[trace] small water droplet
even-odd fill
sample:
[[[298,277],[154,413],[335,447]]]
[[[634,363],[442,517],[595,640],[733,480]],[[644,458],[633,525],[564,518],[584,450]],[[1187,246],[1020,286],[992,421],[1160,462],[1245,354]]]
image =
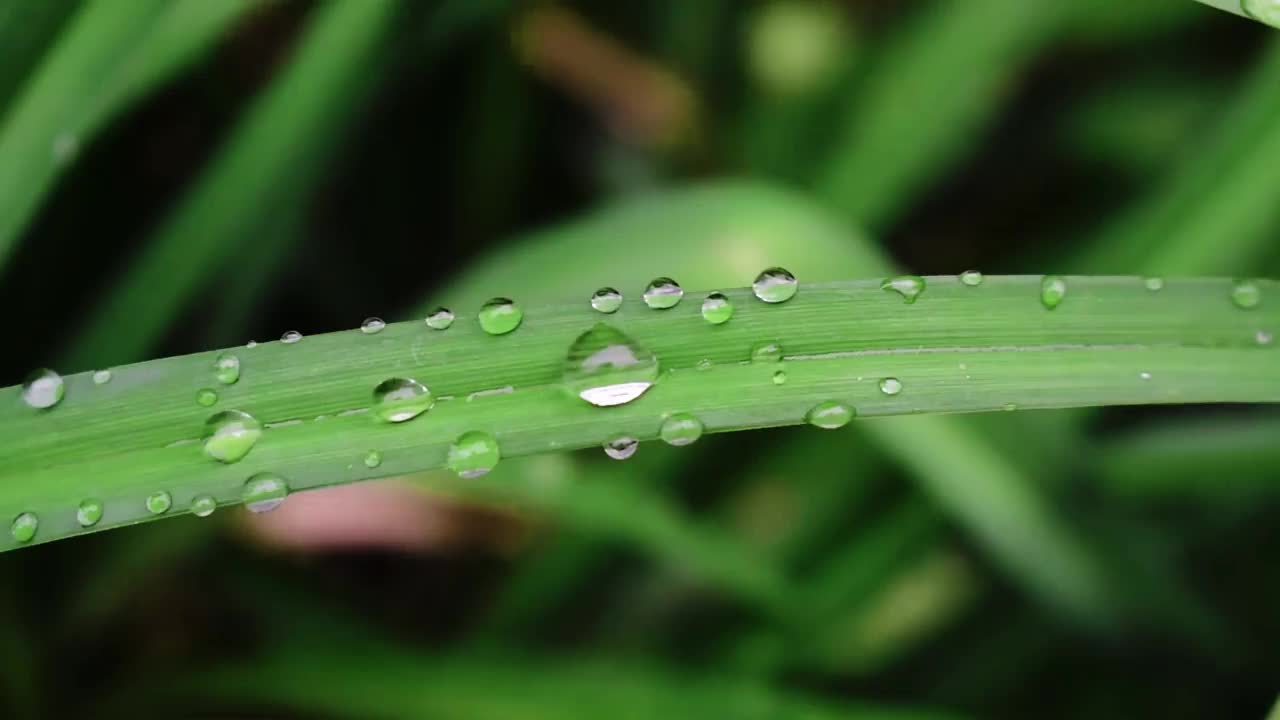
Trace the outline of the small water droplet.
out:
[[[55,136],[51,149],[52,158],[57,165],[66,165],[73,161],[78,153],[80,146],[80,142],[78,137],[75,133],[64,131]]]
[[[751,361],[757,363],[774,363],[783,360],[783,349],[780,343],[776,341],[768,341],[757,344],[752,348],[750,356]]]
[[[245,347],[248,349],[253,349],[257,347],[258,343],[253,340],[247,342]]]
[[[250,414],[237,410],[226,410],[213,415],[206,421],[202,438],[204,451],[210,457],[223,463],[234,463],[246,456],[260,438],[262,433],[261,423]]]
[[[848,404],[837,401],[824,401],[811,408],[806,415],[806,421],[813,426],[823,429],[837,429],[843,427],[849,423],[855,415],[854,409]]]
[[[443,330],[447,329],[453,324],[455,317],[453,312],[449,309],[441,306],[438,306],[429,311],[425,319],[426,325],[435,330]]]
[[[1147,381],[1152,379],[1152,373],[1145,371],[1138,373],[1141,380]]]
[[[491,434],[481,431],[469,431],[458,437],[449,449],[446,463],[448,468],[464,479],[472,479],[480,477],[491,471],[500,461],[500,448],[497,441]]]
[[[704,358],[699,360],[695,367],[698,371],[705,371],[710,370],[714,367],[714,363],[708,358]]]
[[[213,496],[206,494],[202,494],[193,498],[190,508],[190,512],[198,517],[209,517],[217,508],[217,501]]]
[[[112,372],[106,369],[94,371],[91,378],[96,385],[103,385],[109,383],[112,378]]]
[[[594,327],[578,337],[569,348],[562,375],[562,383],[569,392],[598,407],[608,407],[629,403],[644,394],[659,377],[659,364],[653,353],[628,336],[606,323],[597,323]]]
[[[264,513],[275,509],[283,503],[289,494],[289,488],[287,482],[281,476],[268,472],[261,472],[250,477],[242,487],[241,499],[248,511],[255,513]]]
[[[963,272],[958,276],[961,283],[967,286],[974,287],[981,285],[984,280],[984,276],[980,271],[973,270]]]
[[[593,309],[607,314],[616,312],[621,306],[623,299],[621,292],[611,287],[603,287],[594,292],[590,299],[590,303]]]
[[[619,436],[603,443],[603,449],[607,456],[615,460],[626,460],[634,455],[638,447],[638,439],[628,436]]]
[[[291,330],[284,333],[281,338],[281,342],[285,344],[293,344],[299,342],[303,337],[301,333],[297,331]]]
[[[1258,21],[1276,28],[1280,28],[1280,0],[1241,0],[1241,10],[1248,16]]]
[[[22,543],[26,543],[32,540],[37,532],[39,523],[38,518],[34,513],[28,512],[23,512],[15,517],[11,524],[11,535],[15,541]]]
[[[787,373],[783,370],[778,370],[772,375],[772,380],[773,384],[777,385],[781,385],[787,383]]]
[[[1018,408],[1017,404],[1011,402],[1003,404],[1003,410],[1009,412],[1016,411]]]
[[[484,303],[478,315],[478,320],[481,327],[486,333],[493,335],[503,335],[516,329],[521,323],[523,316],[523,311],[515,302],[507,298],[498,297],[491,299]]]
[[[699,419],[690,414],[684,413],[677,413],[667,418],[661,426],[659,434],[662,440],[670,445],[679,447],[689,445],[697,441],[702,435],[704,431],[704,425]]]
[[[1231,300],[1236,307],[1243,309],[1251,309],[1257,307],[1261,301],[1261,288],[1255,281],[1249,280],[1243,280],[1235,282],[1231,294]]]
[[[881,290],[894,292],[900,295],[906,304],[913,304],[926,288],[926,282],[923,277],[912,275],[901,275],[883,280],[881,284]]]
[[[1163,289],[1166,283],[1162,277],[1150,277],[1144,278],[1143,283],[1146,289],[1153,292],[1157,292]]]
[[[148,512],[155,515],[166,513],[172,507],[172,499],[170,494],[166,491],[158,491],[148,496],[145,501],[145,506]]]
[[[902,383],[896,378],[889,377],[879,380],[879,389],[883,394],[892,396],[900,393],[902,389]]]
[[[218,397],[217,392],[210,388],[202,388],[196,392],[196,400],[197,404],[203,407],[210,407],[217,403]]]
[[[793,298],[798,289],[798,283],[794,275],[785,269],[778,267],[772,267],[761,272],[752,284],[752,290],[757,298],[767,303],[781,303]]]
[[[375,317],[369,317],[364,320],[361,325],[361,332],[365,334],[375,334],[380,332],[386,327],[386,323],[381,318]]]
[[[1273,333],[1265,330],[1258,330],[1255,334],[1255,341],[1258,345],[1263,346],[1270,345],[1274,339]]]
[[[704,319],[711,324],[718,325],[726,322],[732,317],[734,309],[733,304],[727,296],[719,292],[712,292],[704,299],[701,309],[701,313]]]
[[[1040,299],[1043,306],[1047,309],[1051,310],[1056,308],[1063,300],[1067,292],[1067,287],[1065,279],[1060,276],[1054,275],[1047,275],[1042,278],[1040,295]]]
[[[377,385],[373,391],[374,411],[377,417],[386,422],[398,423],[413,419],[434,406],[434,396],[426,386],[411,378],[390,378]]]
[[[63,398],[65,390],[64,382],[60,375],[52,370],[43,368],[34,371],[28,376],[22,387],[21,395],[25,403],[32,408],[41,409],[51,408],[59,403]]]
[[[234,384],[239,380],[240,374],[240,362],[237,356],[229,353],[224,353],[217,356],[214,363],[215,376],[219,383],[226,385]]]
[[[365,455],[363,461],[365,466],[370,469],[379,467],[382,462],[382,454],[377,450],[369,450]]]
[[[653,309],[670,309],[679,303],[683,295],[683,290],[672,278],[660,277],[650,282],[643,293],[643,300],[647,306]]]
[[[78,523],[81,527],[91,527],[97,524],[102,518],[104,506],[102,502],[97,499],[91,498],[81,501],[77,508],[76,518]]]

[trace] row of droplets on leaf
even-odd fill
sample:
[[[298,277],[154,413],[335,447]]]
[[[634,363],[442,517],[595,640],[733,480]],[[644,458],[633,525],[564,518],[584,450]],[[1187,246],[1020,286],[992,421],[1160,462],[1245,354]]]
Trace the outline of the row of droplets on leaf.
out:
[[[569,348],[562,377],[563,385],[571,394],[599,408],[629,404],[645,393],[659,378],[660,366],[654,354],[608,323],[598,323],[575,340]],[[239,410],[222,410],[206,420],[202,438],[205,455],[218,462],[233,463],[245,457],[262,436],[263,426],[254,416]],[[433,408],[436,399],[427,386],[414,379],[396,377],[381,382],[373,389],[374,417],[384,422],[403,423]],[[502,453],[493,434],[477,430],[463,433],[450,445],[445,465],[463,478],[476,478],[496,467]],[[288,493],[287,482],[274,474],[260,473],[247,480],[241,498],[249,509],[258,513],[278,506]],[[476,319],[487,334],[502,335],[517,329],[523,318],[523,310],[509,298],[494,298],[484,303]],[[784,303],[794,297],[799,287],[794,274],[776,266],[760,273],[751,286],[755,297],[768,304]],[[44,410],[59,404],[65,391],[61,377],[49,369],[33,373],[23,387],[22,398],[30,407]],[[673,446],[695,443],[706,429],[701,421],[689,413],[668,414],[660,427],[659,437]],[[815,405],[804,415],[807,423],[826,430],[843,427],[857,414],[851,405],[831,399]],[[649,283],[642,294],[645,305],[658,311],[679,305],[685,292],[672,278],[660,277]],[[702,300],[701,315],[709,323],[717,326],[730,320],[735,307],[723,292],[711,292]],[[904,275],[884,279],[881,289],[898,294],[908,304],[914,303],[927,287],[924,277]],[[1049,311],[1058,307],[1067,295],[1067,280],[1060,275],[1046,275],[1041,280],[1040,301]],[[213,377],[219,385],[233,385],[240,379],[240,359],[232,353],[221,353],[213,361]],[[1243,310],[1257,307],[1261,301],[1261,288],[1255,281],[1237,281],[1230,290],[1232,303]],[[618,290],[607,286],[590,295],[590,307],[604,315],[619,311],[624,298]],[[21,512],[11,523],[12,538],[23,543],[34,538],[39,522],[34,512]],[[617,436],[602,444],[607,456],[621,460],[633,456],[640,442],[632,436]],[[104,514],[101,501],[85,499],[76,510],[81,527],[94,527]],[[783,348],[776,342],[763,342],[752,349],[752,362],[780,362]],[[442,306],[429,312],[424,323],[435,331],[449,329],[455,320],[453,312]],[[161,490],[145,499],[146,510],[154,515],[168,512],[173,502],[169,493]],[[191,500],[190,512],[203,518],[217,508],[217,499],[201,494]],[[890,377],[879,380],[879,391],[892,397],[904,389],[899,379]],[[364,320],[360,331],[372,335],[384,330],[387,323],[376,317]],[[216,405],[217,393],[211,388],[200,388],[195,399],[200,406]],[[957,276],[962,284],[977,288],[985,278],[975,270]],[[363,458],[366,468],[380,467],[383,454],[370,449]],[[91,377],[97,386],[111,382],[111,370],[98,370]],[[1144,286],[1153,293],[1165,287],[1161,278],[1145,278]],[[292,331],[283,334],[281,343],[292,344],[302,340],[302,334]],[[785,384],[786,371],[778,368],[772,375],[773,384]],[[1270,344],[1272,334],[1258,330],[1257,344]]]

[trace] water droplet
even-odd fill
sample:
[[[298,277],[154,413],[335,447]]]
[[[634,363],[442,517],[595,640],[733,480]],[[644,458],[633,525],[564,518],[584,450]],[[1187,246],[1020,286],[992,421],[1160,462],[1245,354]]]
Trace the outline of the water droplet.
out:
[[[961,283],[967,286],[974,287],[981,285],[984,280],[984,276],[980,271],[973,270],[963,272],[958,276]]]
[[[215,377],[221,384],[228,385],[236,383],[239,379],[240,375],[240,362],[237,356],[228,353],[224,353],[217,356],[214,363],[215,373]]]
[[[412,419],[433,407],[435,398],[426,386],[411,378],[391,378],[377,385],[373,391],[374,411],[377,417],[387,422],[398,423]]]
[[[1273,333],[1265,330],[1258,330],[1255,334],[1255,341],[1258,345],[1263,346],[1270,345],[1274,339]]]
[[[628,336],[608,324],[599,323],[575,340],[568,350],[561,381],[569,392],[598,407],[606,407],[620,405],[633,401],[649,389],[659,377],[659,363],[653,353]]]
[[[145,508],[152,514],[157,515],[165,513],[172,507],[172,499],[170,494],[166,491],[158,491],[148,496],[145,501]]]
[[[926,282],[923,277],[911,275],[903,275],[884,279],[881,284],[882,290],[895,292],[902,296],[906,304],[913,304],[926,288]]]
[[[14,518],[11,524],[11,535],[16,542],[25,543],[31,541],[34,537],[37,531],[39,523],[37,516],[33,513],[29,512],[23,512]]]
[[[1280,0],[1241,0],[1241,9],[1247,15],[1258,21],[1276,28],[1280,28]]]
[[[1261,301],[1261,288],[1257,283],[1251,280],[1242,280],[1235,283],[1232,290],[1231,295],[1232,302],[1239,308],[1244,309],[1251,309],[1258,306]]]
[[[1144,287],[1148,290],[1153,292],[1157,292],[1163,289],[1165,285],[1164,279],[1160,277],[1148,277],[1143,280]]]
[[[369,450],[365,455],[363,459],[364,464],[368,469],[376,468],[382,464],[382,454],[377,450]]]
[[[643,300],[647,306],[653,309],[670,309],[679,303],[683,295],[683,290],[672,278],[660,277],[650,282],[643,293]]]
[[[902,383],[896,378],[888,377],[879,381],[879,389],[883,394],[892,396],[900,393],[902,389]]]
[[[455,316],[453,312],[449,309],[441,306],[438,306],[429,311],[425,320],[426,325],[435,330],[443,330],[447,329],[453,324]]]
[[[478,315],[479,324],[486,333],[493,335],[500,335],[508,333],[516,329],[521,323],[523,316],[523,311],[515,302],[509,299],[500,297],[491,299],[484,303]]]
[[[623,299],[622,294],[617,290],[611,287],[603,287],[594,292],[590,299],[590,303],[593,309],[606,314],[616,312],[621,306]]]
[[[824,401],[814,406],[806,415],[806,421],[813,426],[824,429],[838,429],[848,424],[855,415],[854,409],[848,404],[837,401]]]
[[[291,330],[284,333],[281,338],[281,342],[285,344],[291,344],[299,342],[303,337],[301,333],[297,331]]]
[[[793,298],[798,289],[798,283],[794,275],[785,269],[778,267],[773,267],[765,270],[758,275],[752,285],[752,290],[756,297],[767,303],[781,303]]]
[[[659,434],[662,440],[670,445],[679,447],[692,444],[700,438],[705,430],[702,422],[691,414],[683,413],[677,413],[667,418],[661,426]]]
[[[701,313],[704,319],[711,324],[718,325],[727,322],[732,316],[734,309],[733,305],[727,296],[719,292],[712,292],[704,299],[701,309]]]
[[[1138,373],[1141,380],[1147,381],[1152,379],[1152,373],[1145,371]]]
[[[626,460],[634,455],[638,447],[638,439],[628,436],[620,436],[605,442],[602,446],[607,456],[615,460]]]
[[[245,347],[248,349],[253,349],[257,347],[258,343],[253,340],[247,342]]]
[[[369,317],[364,320],[361,325],[361,332],[365,334],[375,334],[380,332],[386,327],[386,323],[381,318],[375,317]]]
[[[750,357],[752,362],[761,363],[772,363],[781,361],[783,357],[783,350],[781,344],[776,341],[769,341],[756,344],[752,349]]]
[[[196,400],[197,404],[203,407],[210,407],[216,403],[218,399],[217,392],[210,388],[202,388],[196,392]]]
[[[78,136],[72,132],[63,131],[56,135],[51,146],[51,150],[52,158],[57,165],[66,165],[73,161],[78,153],[80,146],[80,142]]]
[[[224,463],[234,463],[246,456],[262,435],[262,424],[250,414],[237,410],[226,410],[213,415],[206,421],[203,434],[203,447],[207,456]]]
[[[93,382],[97,385],[103,385],[109,383],[112,378],[112,371],[105,369],[95,371],[92,375]]]
[[[497,441],[491,434],[481,431],[469,431],[458,437],[448,450],[447,467],[464,479],[478,478],[490,472],[500,461],[500,449]]]
[[[99,500],[90,498],[83,501],[78,505],[77,510],[76,517],[78,524],[82,527],[91,527],[97,524],[101,519],[103,515],[103,503]]]
[[[217,501],[213,496],[206,494],[201,494],[192,499],[190,508],[191,513],[199,517],[207,517],[213,513],[217,508]]]
[[[714,367],[714,363],[708,358],[704,358],[699,360],[695,367],[698,371],[705,371],[710,370]]]
[[[777,385],[781,385],[787,383],[787,373],[783,370],[778,370],[772,375],[772,380],[773,384]]]
[[[63,398],[65,389],[63,380],[59,374],[52,370],[43,368],[34,371],[28,376],[22,387],[22,397],[26,404],[37,409],[46,409],[57,405]]]
[[[1067,292],[1067,287],[1065,279],[1060,276],[1054,275],[1047,275],[1042,278],[1040,297],[1042,305],[1047,309],[1051,310],[1055,308],[1062,302]]]
[[[269,472],[261,472],[250,477],[243,486],[241,493],[241,499],[248,511],[255,513],[264,513],[275,509],[283,503],[289,494],[289,488],[284,478]]]
[[[1011,403],[1006,403],[1002,406],[1004,411],[1010,412],[1018,410],[1017,404],[1010,402]]]

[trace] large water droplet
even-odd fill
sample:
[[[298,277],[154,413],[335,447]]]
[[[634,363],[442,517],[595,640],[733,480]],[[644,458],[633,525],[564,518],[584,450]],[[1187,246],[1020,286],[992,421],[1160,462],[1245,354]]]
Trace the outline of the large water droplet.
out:
[[[1273,27],[1280,28],[1280,0],[1241,0],[1241,9],[1247,16]]]
[[[772,363],[781,361],[783,357],[783,350],[781,344],[776,341],[768,341],[757,344],[752,348],[750,358],[752,362],[761,363]]]
[[[281,342],[285,344],[293,344],[299,342],[303,337],[301,333],[297,331],[291,330],[284,333],[281,338]]]
[[[1163,289],[1166,283],[1162,277],[1144,277],[1143,284],[1146,289],[1153,292],[1157,292]]]
[[[623,299],[622,293],[611,287],[603,287],[594,292],[590,299],[590,303],[593,309],[606,314],[616,312],[621,306]]]
[[[145,501],[145,506],[148,512],[155,515],[166,513],[172,507],[172,499],[170,494],[166,491],[158,491],[148,496]]]
[[[425,319],[426,326],[436,330],[443,330],[447,329],[453,324],[455,316],[451,310],[442,306],[438,306],[429,311]]]
[[[902,275],[882,280],[881,289],[899,294],[907,304],[913,304],[926,288],[926,282],[923,277],[912,275]]]
[[[670,309],[679,303],[683,295],[683,289],[671,278],[659,277],[650,282],[643,293],[643,300],[647,306],[653,309]]]
[[[197,404],[203,407],[210,407],[217,403],[218,397],[217,392],[210,388],[202,388],[196,392],[196,400]]]
[[[778,267],[773,267],[765,270],[759,274],[752,284],[752,290],[757,298],[767,303],[782,303],[794,297],[798,288],[798,283],[794,275],[785,269]]]
[[[590,330],[579,336],[569,348],[561,380],[568,391],[595,406],[602,407],[621,405],[635,400],[652,386],[659,374],[659,364],[653,353],[617,329],[605,323],[598,323]]]
[[[670,416],[662,423],[659,434],[662,440],[673,446],[684,446],[692,444],[700,438],[704,431],[704,425],[699,419],[689,413],[678,413]]]
[[[974,287],[981,285],[984,280],[984,276],[980,271],[973,270],[963,272],[958,276],[961,283],[967,286]]]
[[[97,524],[101,519],[103,515],[104,509],[103,503],[98,499],[91,498],[81,501],[77,508],[76,518],[78,523],[81,527],[91,527]]]
[[[246,456],[262,435],[261,423],[250,414],[236,410],[227,410],[215,414],[206,421],[203,436],[203,447],[207,456],[224,463],[234,463]]]
[[[1049,310],[1055,309],[1063,300],[1067,292],[1067,284],[1063,277],[1055,275],[1047,275],[1043,277],[1041,285],[1040,298],[1042,305]]]
[[[112,378],[112,372],[107,369],[95,371],[92,375],[93,382],[97,385],[103,385],[109,383]]]
[[[207,517],[213,513],[217,508],[217,500],[209,494],[201,494],[192,499],[190,508],[191,512],[198,517]]]
[[[493,335],[503,335],[516,329],[521,323],[523,316],[523,311],[515,302],[507,298],[498,297],[488,300],[481,308],[478,315],[478,320],[481,327],[486,333]]]
[[[883,394],[892,396],[900,393],[902,389],[902,384],[897,378],[887,377],[879,381],[879,389]]]
[[[634,455],[638,447],[638,439],[628,436],[620,436],[605,442],[602,447],[607,456],[616,460],[626,460]]]
[[[289,488],[287,482],[281,476],[268,472],[261,472],[250,477],[242,487],[241,499],[248,511],[255,513],[264,513],[275,509],[283,503],[289,494]]]
[[[21,394],[25,403],[31,407],[38,409],[46,409],[57,405],[63,398],[65,389],[63,380],[59,374],[50,369],[38,369],[29,375],[23,385]]]
[[[727,296],[719,292],[712,292],[704,299],[701,309],[701,313],[704,319],[711,324],[718,325],[726,322],[732,317],[734,310],[733,304]]]
[[[806,421],[813,426],[824,429],[838,429],[848,424],[855,415],[854,409],[848,404],[837,401],[824,401],[811,408],[806,415]]]
[[[228,353],[224,353],[217,356],[214,363],[215,376],[219,383],[226,385],[233,384],[237,382],[240,376],[240,362],[237,356]]]
[[[472,479],[488,474],[500,461],[500,449],[497,441],[491,434],[481,431],[469,431],[458,437],[449,449],[446,463],[448,468],[464,479]]]
[[[382,462],[382,453],[375,449],[367,452],[363,458],[363,462],[366,467],[371,469],[380,466]]]
[[[1243,309],[1251,309],[1256,307],[1260,304],[1262,292],[1260,287],[1254,280],[1241,280],[1236,282],[1233,286],[1231,294],[1231,300],[1236,307]]]
[[[377,385],[373,392],[374,412],[377,417],[387,422],[400,423],[416,417],[434,406],[434,397],[426,386],[411,378],[391,378]]]
[[[28,512],[23,512],[15,517],[11,524],[11,535],[15,541],[22,543],[26,543],[32,540],[37,532],[39,523],[38,518],[34,513]]]
[[[361,332],[365,334],[375,334],[380,332],[386,327],[386,323],[381,318],[375,317],[369,317],[364,320],[361,325]]]

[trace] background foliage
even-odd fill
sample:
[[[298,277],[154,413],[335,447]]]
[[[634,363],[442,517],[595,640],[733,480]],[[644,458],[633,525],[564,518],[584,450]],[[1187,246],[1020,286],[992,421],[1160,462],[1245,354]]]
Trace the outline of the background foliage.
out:
[[[437,302],[468,308],[497,293],[536,302],[611,284],[631,294],[660,274],[691,288],[742,285],[762,267],[780,262],[807,280],[964,271],[1280,275],[1280,39],[1273,30],[1192,2],[969,0],[588,3],[503,1],[0,0],[0,297],[11,310],[0,385],[44,364],[70,372],[278,336],[351,327],[367,315],[412,319]],[[980,415],[959,423],[910,416],[824,434],[798,429],[714,436],[682,450],[647,445],[626,464],[590,452],[520,459],[471,484],[436,474],[289,500],[282,519],[188,518],[0,555],[0,712],[11,718],[137,714],[368,718],[829,717],[1263,717],[1277,690],[1280,582],[1274,571],[1278,417],[1265,407],[1176,407]]]

